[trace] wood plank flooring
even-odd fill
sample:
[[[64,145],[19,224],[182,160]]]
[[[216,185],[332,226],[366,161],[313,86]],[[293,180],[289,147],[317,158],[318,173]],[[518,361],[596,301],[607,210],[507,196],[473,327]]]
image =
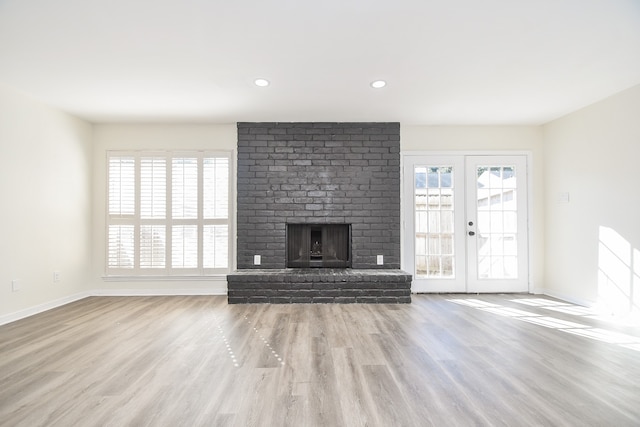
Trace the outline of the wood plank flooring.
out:
[[[543,297],[527,295],[415,295],[411,305],[228,305],[225,297],[197,296],[173,297],[92,297],[0,327],[0,426],[484,426],[640,426],[640,328],[616,325],[590,316],[586,310]]]

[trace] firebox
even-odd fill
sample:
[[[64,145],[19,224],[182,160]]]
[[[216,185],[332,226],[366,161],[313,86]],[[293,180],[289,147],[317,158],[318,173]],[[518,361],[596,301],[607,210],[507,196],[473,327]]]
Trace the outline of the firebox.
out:
[[[335,268],[351,268],[351,224],[287,224],[286,240],[287,268],[308,268],[312,267]]]

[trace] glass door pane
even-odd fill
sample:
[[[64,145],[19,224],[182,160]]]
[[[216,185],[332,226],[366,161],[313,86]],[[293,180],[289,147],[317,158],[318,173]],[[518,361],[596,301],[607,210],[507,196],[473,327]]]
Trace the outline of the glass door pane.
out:
[[[509,292],[526,291],[528,287],[528,278],[526,188],[526,159],[522,156],[468,156],[467,161],[467,218],[469,285],[469,292]]]
[[[466,284],[465,267],[466,261],[464,215],[464,168],[464,158],[460,156],[409,156],[405,158],[404,171],[404,191],[407,196],[404,223],[407,232],[403,252],[410,255],[404,258],[404,268],[413,275],[412,288],[413,292],[464,292]]]
[[[477,249],[479,258],[478,271],[478,277],[497,279],[518,277],[517,264],[517,235],[514,226],[517,222],[517,188],[516,166],[484,166],[476,166],[477,204]]]
[[[453,166],[448,165],[444,166],[416,166],[414,170],[414,195],[416,220],[415,227],[416,266],[415,273],[417,278],[455,278],[455,252],[453,242],[453,237],[455,228],[453,215],[454,209],[453,193],[454,185],[452,172]]]

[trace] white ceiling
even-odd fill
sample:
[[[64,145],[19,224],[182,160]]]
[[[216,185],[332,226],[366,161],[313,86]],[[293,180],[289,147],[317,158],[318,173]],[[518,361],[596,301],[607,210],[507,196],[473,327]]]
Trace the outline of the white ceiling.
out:
[[[187,122],[230,123],[238,121],[399,121],[406,124],[541,124],[640,83],[640,0],[162,0],[0,0],[0,85],[11,87],[46,103],[93,122]],[[253,79],[264,76],[273,83],[265,89],[254,86]],[[376,90],[368,86],[375,78],[388,80],[387,87]]]

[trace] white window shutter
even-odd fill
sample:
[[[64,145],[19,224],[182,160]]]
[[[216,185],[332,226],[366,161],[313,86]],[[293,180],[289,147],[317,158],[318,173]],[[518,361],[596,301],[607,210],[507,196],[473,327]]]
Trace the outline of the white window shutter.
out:
[[[203,181],[204,185],[203,196],[204,219],[228,218],[228,214],[229,206],[228,201],[229,197],[228,193],[229,189],[229,158],[213,158],[205,157],[203,163]]]
[[[165,268],[166,258],[166,225],[140,225],[140,268]]]
[[[129,269],[134,268],[135,257],[134,250],[134,225],[110,225],[108,228],[108,268]]]
[[[172,161],[172,217],[175,219],[194,219],[198,217],[198,158],[174,158]]]
[[[174,225],[172,228],[172,263],[171,267],[177,269],[198,268],[198,246],[197,225]]]
[[[167,191],[166,186],[166,177],[167,173],[166,166],[166,158],[160,157],[142,157],[140,160],[140,214],[142,219],[164,219],[166,216],[166,205],[167,201],[166,196]]]
[[[135,159],[132,157],[110,157],[109,162],[108,171],[109,175],[108,192],[109,196],[108,203],[108,211],[109,215],[122,216],[135,214]]]
[[[230,232],[231,228],[229,192],[231,166],[229,153],[181,152],[113,152],[108,155],[107,212],[107,275],[166,275],[185,276],[218,274],[228,272],[229,268]]]
[[[222,225],[205,225],[203,233],[203,260],[204,268],[226,268],[228,265],[228,248],[229,244],[228,237],[228,226],[224,224]]]

